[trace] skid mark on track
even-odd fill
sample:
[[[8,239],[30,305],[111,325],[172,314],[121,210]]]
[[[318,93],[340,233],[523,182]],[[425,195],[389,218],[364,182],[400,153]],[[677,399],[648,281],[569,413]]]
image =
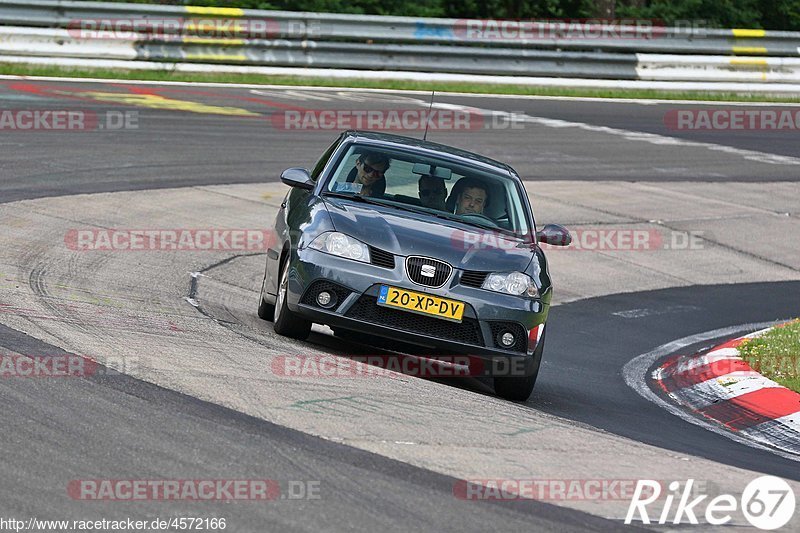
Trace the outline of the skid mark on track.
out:
[[[154,316],[141,314],[141,305],[145,300],[126,302],[123,297],[96,296],[88,289],[58,283],[51,286],[47,283],[48,275],[48,264],[38,261],[28,274],[28,279],[24,281],[6,277],[7,283],[1,288],[11,290],[18,289],[23,285],[27,285],[33,293],[34,305],[25,305],[14,303],[0,303],[0,314],[17,316],[29,321],[41,321],[68,324],[84,332],[100,330],[107,332],[109,328],[131,331],[146,332],[162,332],[173,334],[185,332],[172,319],[175,313],[162,307]],[[37,322],[37,325],[54,334],[53,329]]]
[[[444,406],[437,405],[433,406],[418,403],[390,402],[355,395],[338,397],[298,400],[280,409],[285,410],[298,410],[319,415],[330,415],[338,417],[361,417],[365,413],[376,414],[394,421],[401,421],[407,425],[417,426],[427,424],[428,417],[419,415],[431,415],[446,420],[459,418],[480,428],[484,427],[485,420],[479,417],[474,417],[462,411],[456,413]],[[563,428],[564,425],[547,420],[532,426],[531,412],[521,411],[517,413],[506,413],[494,420],[491,429],[484,428],[499,437],[523,437],[550,429]]]
[[[690,305],[678,305],[676,306],[667,306],[663,308],[640,308],[621,311],[610,313],[613,315],[628,319],[633,319],[669,314],[676,314],[696,311],[701,310],[701,307]]]
[[[328,398],[296,401],[287,407],[290,409],[298,409],[312,412],[318,414],[327,414],[331,412],[337,412],[336,406],[344,406],[346,409],[340,412],[346,413],[352,405],[362,403],[362,400],[355,396],[346,396],[348,397]],[[357,410],[363,411],[366,409],[358,409]]]
[[[359,417],[364,413],[377,414],[390,419],[418,425],[422,423],[419,419],[410,415],[410,406],[391,402],[386,402],[358,396],[351,396],[339,398],[312,400],[295,402],[290,408],[302,408],[310,402],[315,406],[320,406],[328,411],[319,411],[318,414],[326,414],[331,412],[352,417]]]
[[[521,428],[509,433],[499,433],[503,436],[513,437],[525,434],[534,433],[539,432],[543,430],[555,426],[545,425],[546,426],[531,428]]]

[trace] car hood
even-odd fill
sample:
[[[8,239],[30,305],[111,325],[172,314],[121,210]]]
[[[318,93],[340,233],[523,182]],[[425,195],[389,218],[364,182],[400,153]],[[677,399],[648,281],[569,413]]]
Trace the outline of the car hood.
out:
[[[506,271],[525,271],[535,254],[530,246],[519,246],[516,240],[503,238],[501,234],[452,221],[381,206],[360,204],[344,199],[326,197],[325,201],[335,230],[356,238],[371,246],[402,256],[416,255],[440,259],[459,269],[501,272]]]

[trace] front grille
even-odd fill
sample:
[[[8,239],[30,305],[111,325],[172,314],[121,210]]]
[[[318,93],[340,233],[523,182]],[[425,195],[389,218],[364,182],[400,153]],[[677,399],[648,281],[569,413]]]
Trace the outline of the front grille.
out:
[[[321,307],[316,300],[318,294],[323,291],[327,291],[335,296],[335,302],[331,306],[323,309],[333,310],[337,309],[341,303],[350,295],[351,291],[335,283],[325,280],[319,280],[312,283],[301,298],[300,303],[303,304],[317,307]]]
[[[465,270],[461,275],[460,282],[461,285],[478,288],[481,288],[485,280],[488,276],[490,272],[474,271]]]
[[[372,296],[362,295],[346,313],[348,317],[405,331],[424,335],[431,338],[448,340],[478,346],[485,346],[478,321],[465,316],[460,323],[453,322],[376,305],[377,299]]]
[[[452,267],[445,262],[429,258],[414,256],[409,256],[406,261],[407,274],[410,280],[415,283],[424,286],[436,288],[443,286],[450,276],[452,272]],[[425,275],[422,273],[430,271],[432,275]]]
[[[490,322],[489,325],[491,329],[492,337],[492,341],[495,347],[505,350],[526,353],[527,345],[527,339],[524,327],[520,324],[512,322]],[[510,347],[503,346],[499,341],[500,333],[509,332],[513,334],[516,340],[515,344]]]
[[[381,267],[391,269],[395,269],[395,259],[392,253],[370,246],[369,248],[371,264]]]

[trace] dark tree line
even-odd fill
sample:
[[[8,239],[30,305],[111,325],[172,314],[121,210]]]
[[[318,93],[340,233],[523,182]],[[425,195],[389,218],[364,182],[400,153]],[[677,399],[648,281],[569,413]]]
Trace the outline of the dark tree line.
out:
[[[616,19],[627,18],[650,19],[672,24],[676,21],[701,21],[709,27],[730,28],[756,28],[800,31],[800,0],[185,0],[124,0],[142,3],[181,4],[262,9],[429,17],[515,19],[548,18],[570,18],[574,19],[596,17]]]

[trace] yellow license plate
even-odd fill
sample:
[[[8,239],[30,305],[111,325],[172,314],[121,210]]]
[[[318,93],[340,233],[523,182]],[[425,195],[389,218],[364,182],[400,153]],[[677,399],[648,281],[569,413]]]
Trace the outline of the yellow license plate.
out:
[[[412,312],[436,317],[456,322],[461,322],[465,305],[463,302],[456,301],[388,286],[381,285],[377,305],[398,308]]]

